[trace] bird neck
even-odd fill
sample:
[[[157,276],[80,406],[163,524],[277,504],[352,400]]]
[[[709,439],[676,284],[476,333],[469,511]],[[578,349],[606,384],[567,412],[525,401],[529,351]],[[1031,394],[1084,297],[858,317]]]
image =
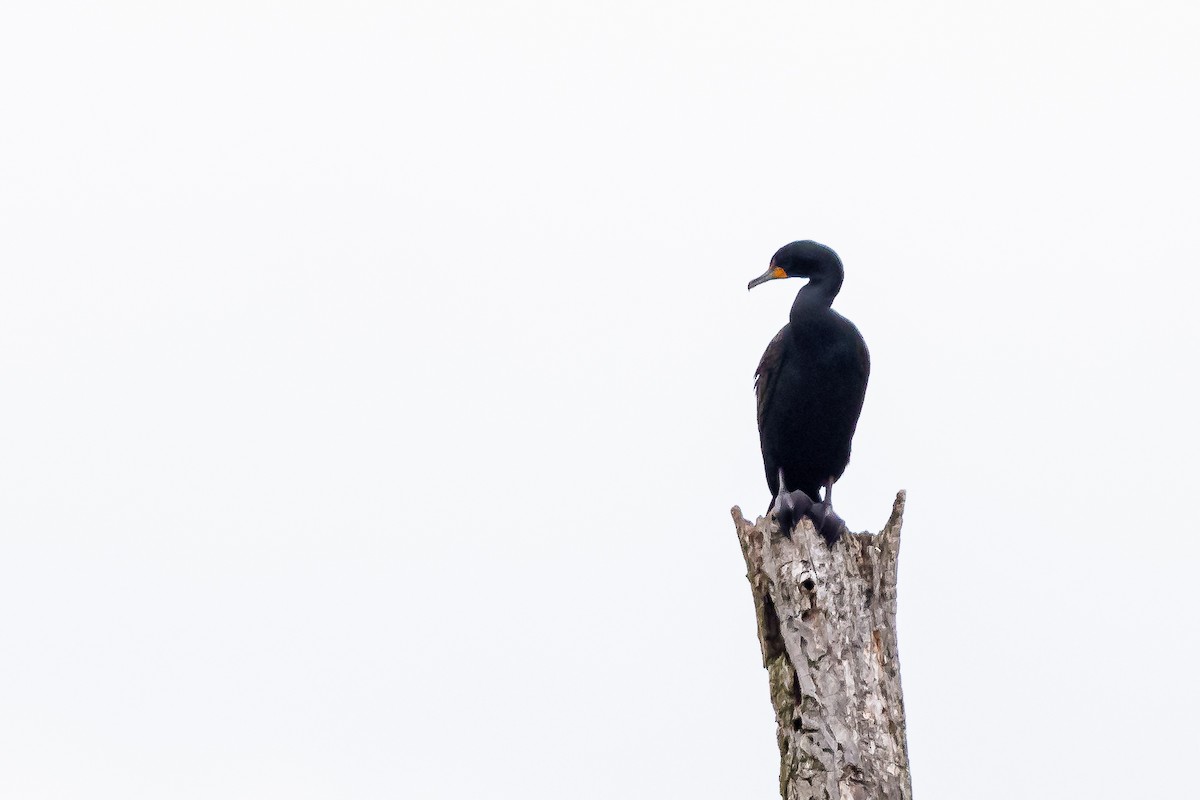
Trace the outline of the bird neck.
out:
[[[806,285],[801,288],[797,295],[792,308],[792,315],[811,309],[829,308],[841,288],[843,277],[841,270],[834,272],[814,274]]]

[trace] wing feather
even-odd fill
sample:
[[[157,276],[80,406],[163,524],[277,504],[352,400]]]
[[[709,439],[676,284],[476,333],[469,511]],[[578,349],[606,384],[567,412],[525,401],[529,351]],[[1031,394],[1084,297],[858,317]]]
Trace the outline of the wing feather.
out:
[[[789,326],[785,325],[770,342],[765,350],[755,373],[755,387],[757,403],[757,420],[760,431],[762,429],[766,410],[770,401],[776,378],[782,365],[786,351],[785,339]]]

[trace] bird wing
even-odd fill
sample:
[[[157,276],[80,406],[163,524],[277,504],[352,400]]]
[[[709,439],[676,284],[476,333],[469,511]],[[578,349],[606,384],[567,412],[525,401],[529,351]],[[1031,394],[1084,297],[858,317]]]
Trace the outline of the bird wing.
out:
[[[761,431],[766,409],[770,400],[776,377],[782,365],[786,349],[784,345],[785,337],[788,331],[788,325],[785,325],[770,342],[765,350],[755,373],[755,387],[757,402],[757,421]]]
[[[860,334],[857,338],[856,346],[858,357],[858,362],[862,368],[864,389],[870,373],[870,356],[865,341]]]

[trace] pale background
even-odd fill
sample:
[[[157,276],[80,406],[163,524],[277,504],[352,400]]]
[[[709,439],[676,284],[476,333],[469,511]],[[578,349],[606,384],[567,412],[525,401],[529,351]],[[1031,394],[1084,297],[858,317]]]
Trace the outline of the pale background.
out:
[[[859,324],[874,354],[872,383],[837,507],[855,529],[879,529],[899,487],[911,497],[901,553],[900,636],[915,791],[918,799],[1184,797],[1193,793],[1197,730],[1197,415],[1200,15],[1194,3],[439,2],[6,3],[0,16],[0,790],[4,798],[769,798],[777,796],[774,727],[729,506],[760,514],[768,502],[754,426],[752,371],[801,282],[744,289],[782,243],[812,237],[840,251],[848,277],[835,307]]]

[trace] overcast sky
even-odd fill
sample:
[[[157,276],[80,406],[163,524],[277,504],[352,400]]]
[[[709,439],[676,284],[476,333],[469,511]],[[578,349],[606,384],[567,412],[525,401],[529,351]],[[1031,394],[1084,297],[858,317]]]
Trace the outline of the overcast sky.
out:
[[[774,798],[779,758],[750,595],[728,508],[759,514],[769,503],[755,431],[752,371],[802,281],[744,289],[781,244],[812,237],[841,253],[847,278],[834,307],[857,323],[873,352],[872,383],[836,505],[854,530],[879,530],[898,488],[909,490],[899,589],[900,643],[914,786],[918,799],[1185,797],[1200,740],[1196,600],[1200,240],[1200,11],[1187,2],[403,2],[5,3],[0,15],[0,796],[38,798]]]

